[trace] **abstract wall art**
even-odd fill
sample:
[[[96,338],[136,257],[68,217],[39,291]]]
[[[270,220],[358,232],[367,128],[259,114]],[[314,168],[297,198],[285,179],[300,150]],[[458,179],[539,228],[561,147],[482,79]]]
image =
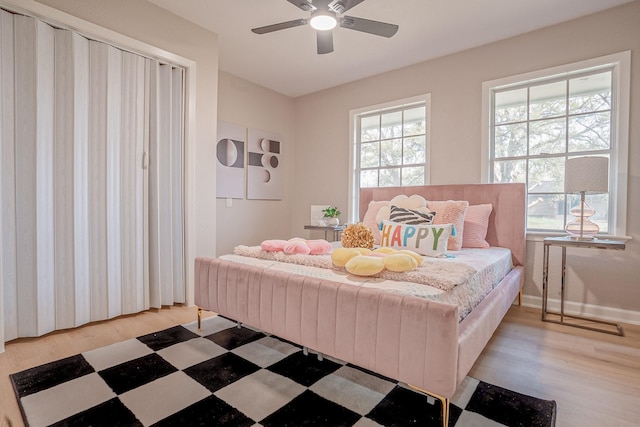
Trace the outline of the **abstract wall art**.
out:
[[[281,200],[283,196],[283,184],[284,178],[282,160],[282,140],[281,136],[270,132],[253,129],[249,129],[247,135],[247,199]]]
[[[247,132],[246,127],[222,121],[218,123],[218,135],[216,147],[216,157],[217,161],[216,178],[216,198],[244,198],[245,180],[245,144]]]

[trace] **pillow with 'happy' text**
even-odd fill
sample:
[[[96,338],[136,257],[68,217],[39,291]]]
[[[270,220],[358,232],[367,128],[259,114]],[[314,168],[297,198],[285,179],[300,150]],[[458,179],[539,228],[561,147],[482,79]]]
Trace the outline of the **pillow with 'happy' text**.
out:
[[[381,246],[396,247],[410,249],[422,255],[433,257],[442,257],[447,255],[447,245],[449,237],[454,234],[454,228],[453,224],[424,225],[415,225],[401,224],[388,221],[383,221],[380,233],[381,235]]]

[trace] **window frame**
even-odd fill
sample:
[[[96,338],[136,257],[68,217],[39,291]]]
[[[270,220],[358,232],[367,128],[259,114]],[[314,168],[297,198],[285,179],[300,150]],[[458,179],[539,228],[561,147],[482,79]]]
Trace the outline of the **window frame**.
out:
[[[359,121],[361,117],[377,112],[382,112],[405,109],[419,103],[423,103],[425,107],[425,154],[426,160],[424,164],[425,169],[424,180],[424,185],[430,184],[430,162],[431,158],[430,151],[431,111],[431,93],[419,95],[351,110],[349,112],[349,134],[351,138],[349,154],[349,163],[350,167],[349,182],[349,197],[350,203],[348,209],[348,217],[350,222],[358,222],[360,214],[359,209],[360,171],[358,148],[358,137]]]
[[[493,90],[554,81],[554,80],[571,78],[586,71],[612,69],[612,109],[610,167],[610,187],[609,229],[607,233],[598,236],[627,237],[626,232],[628,164],[630,97],[630,73],[631,51],[624,51],[618,53],[516,75],[483,82],[482,87],[482,154],[481,175],[483,183],[491,183],[493,179],[491,174],[493,160],[491,156],[492,149]],[[527,237],[535,239],[535,236],[565,235],[564,231],[543,231],[527,229]]]

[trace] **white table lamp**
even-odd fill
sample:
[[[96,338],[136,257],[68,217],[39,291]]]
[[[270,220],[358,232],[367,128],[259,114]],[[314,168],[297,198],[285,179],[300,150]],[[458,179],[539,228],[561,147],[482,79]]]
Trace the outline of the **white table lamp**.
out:
[[[604,193],[608,193],[608,158],[602,157],[591,156],[587,157],[570,158],[566,161],[565,178],[565,193],[580,193],[581,197],[580,205],[571,209],[570,214],[576,217],[566,225],[565,229],[571,238],[579,240],[592,240],[599,231],[599,226],[588,218],[595,214],[595,210],[585,203],[585,193],[593,194]]]

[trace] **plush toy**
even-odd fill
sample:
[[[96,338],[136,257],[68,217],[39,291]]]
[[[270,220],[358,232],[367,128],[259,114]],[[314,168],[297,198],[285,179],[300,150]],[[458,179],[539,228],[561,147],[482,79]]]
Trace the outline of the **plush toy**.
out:
[[[423,256],[411,250],[402,249],[404,250],[399,250],[395,253],[409,255],[414,258],[418,266],[422,265],[424,259]]]
[[[355,224],[351,224],[346,227],[342,234],[341,241],[343,247],[348,248],[365,248],[372,249],[374,244],[373,233],[369,227],[362,223],[357,223]]]
[[[396,253],[398,254],[390,254],[386,257],[383,258],[384,262],[384,266],[389,270],[395,272],[403,272],[412,270],[417,267],[417,262],[411,255]]]
[[[365,248],[365,252],[360,250],[364,248],[337,248],[331,252],[331,258],[334,265],[338,267],[343,267],[351,274],[362,276],[372,276],[381,272],[386,269],[395,272],[404,272],[413,270],[422,264],[423,259],[421,255],[409,250],[398,250],[388,247],[381,247],[371,251]]]
[[[350,259],[362,255],[360,251],[356,248],[337,248],[331,252],[331,259],[333,264],[338,267],[344,267]]]
[[[310,253],[311,251],[305,240],[300,238],[293,238],[288,241],[283,248],[283,252],[287,254],[301,254],[306,255]]]
[[[287,241],[285,240],[277,240],[273,239],[275,240],[266,240],[261,243],[261,249],[265,251],[272,252],[276,252],[283,251],[284,247],[287,243]]]
[[[349,273],[360,276],[371,276],[380,273],[385,267],[384,259],[382,257],[378,257],[365,255],[359,255],[352,258],[346,263],[345,268]]]
[[[331,244],[327,241],[323,239],[316,239],[312,240],[305,240],[310,249],[310,254],[315,255],[320,255],[327,254],[331,252],[333,248]]]
[[[386,255],[391,254],[397,252],[397,250],[391,247],[379,247],[372,251],[373,253],[377,254],[381,254]]]
[[[328,241],[322,239],[310,240],[296,237],[288,240],[265,240],[260,245],[262,250],[270,252],[283,252],[286,254],[302,254],[321,255],[331,253],[332,247]]]

